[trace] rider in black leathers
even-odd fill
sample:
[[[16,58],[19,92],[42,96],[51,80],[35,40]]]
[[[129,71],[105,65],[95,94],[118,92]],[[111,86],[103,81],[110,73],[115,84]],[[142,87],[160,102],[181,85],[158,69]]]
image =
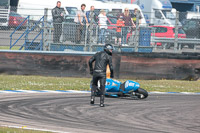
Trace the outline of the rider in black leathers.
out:
[[[114,76],[113,72],[112,59],[112,54],[113,46],[110,44],[106,44],[104,47],[104,51],[98,52],[93,56],[90,58],[89,63],[90,70],[90,74],[93,75],[92,85],[91,94],[91,99],[90,103],[93,104],[94,104],[95,98],[95,93],[97,88],[97,84],[99,80],[100,82],[100,107],[104,107],[104,98],[105,92],[106,74],[106,70],[108,63],[109,65],[111,74],[110,77],[113,78]],[[95,60],[94,70],[92,65]]]

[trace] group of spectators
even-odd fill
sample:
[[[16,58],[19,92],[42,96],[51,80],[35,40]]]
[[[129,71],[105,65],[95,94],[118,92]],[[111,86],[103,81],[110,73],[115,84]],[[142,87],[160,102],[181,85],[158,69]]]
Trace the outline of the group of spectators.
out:
[[[117,27],[116,32],[117,32],[115,42],[115,44],[119,44],[119,45],[123,44],[127,44],[127,34],[130,29],[128,28],[131,28],[131,31],[134,31],[136,27],[136,23],[137,13],[139,13],[139,24],[141,24],[141,21],[142,17],[137,8],[134,9],[134,13],[130,14],[130,12],[128,8],[125,8],[123,13],[121,13],[118,17],[117,23]]]
[[[84,33],[84,28],[85,24],[88,28],[87,29],[87,43],[90,43],[93,33],[94,25],[98,20],[99,31],[97,44],[105,44],[105,41],[106,31],[108,27],[107,22],[108,18],[107,17],[106,11],[102,9],[99,14],[97,17],[97,15],[94,11],[95,7],[91,6],[89,11],[85,11],[86,6],[87,5],[83,4],[81,6],[81,10],[78,10],[76,14],[77,14],[74,20],[75,24],[77,25],[75,38],[76,44],[80,44],[81,42],[81,37]],[[129,9],[125,8],[123,13],[120,14],[116,17],[118,18],[116,27],[117,26],[116,30],[117,34],[116,35],[115,44],[121,45],[122,44],[127,44],[127,34],[129,30],[130,27],[134,30],[136,26],[136,19],[138,10],[137,8],[135,9],[133,14],[130,14]],[[59,42],[61,34],[62,28],[62,24],[61,24],[64,20],[64,10],[65,9],[61,8],[60,9],[61,3],[59,0],[56,7],[52,10],[53,21],[54,25],[54,33],[53,42],[55,43]],[[141,15],[139,15],[139,25],[141,22]]]

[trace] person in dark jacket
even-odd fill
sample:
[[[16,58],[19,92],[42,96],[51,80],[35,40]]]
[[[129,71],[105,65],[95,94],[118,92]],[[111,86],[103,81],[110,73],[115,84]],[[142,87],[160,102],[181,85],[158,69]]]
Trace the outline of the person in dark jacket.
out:
[[[90,70],[90,74],[93,75],[92,85],[91,94],[91,99],[90,103],[93,104],[94,104],[95,99],[95,95],[97,87],[98,80],[99,82],[100,80],[100,107],[104,107],[104,99],[105,91],[106,75],[106,71],[107,65],[109,65],[111,74],[110,77],[113,78],[114,76],[113,71],[112,58],[112,54],[113,46],[110,44],[106,44],[104,47],[104,51],[98,52],[95,55],[90,58],[89,63]],[[93,67],[93,62],[95,61],[94,70]]]
[[[57,5],[56,7],[52,9],[53,24],[54,28],[53,41],[55,43],[56,43],[60,42],[60,38],[62,31],[62,22],[64,21],[64,17],[65,13],[64,8],[61,8],[61,2],[59,1],[57,1]]]

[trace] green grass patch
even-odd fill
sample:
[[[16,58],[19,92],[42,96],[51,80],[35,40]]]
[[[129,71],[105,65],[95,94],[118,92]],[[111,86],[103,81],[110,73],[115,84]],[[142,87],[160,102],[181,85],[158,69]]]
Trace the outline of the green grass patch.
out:
[[[136,80],[141,84],[141,88],[143,88],[147,90],[152,92],[152,91],[169,92],[200,92],[200,80],[196,81],[191,81],[175,80]]]
[[[23,129],[23,127],[19,129],[17,128],[12,128],[4,127],[0,127],[0,133],[52,133],[50,132],[41,131],[31,130]]]
[[[89,90],[90,80],[92,79],[86,78],[77,78],[59,77],[53,77],[35,76],[27,76],[9,75],[0,75],[0,90],[40,90]]]
[[[10,47],[11,46],[0,46],[0,50],[10,50]],[[14,46],[11,50],[19,50],[20,46]]]
[[[82,78],[62,77],[55,77],[35,76],[31,76],[11,75],[0,75],[0,90],[90,90],[89,85],[90,87],[90,84],[91,78]],[[133,80],[140,83],[141,87],[141,88],[145,89],[150,92],[154,91],[167,92],[200,92],[200,80],[196,81],[192,81],[174,80]],[[127,79],[119,79],[119,81],[123,82],[127,80]],[[128,79],[130,80],[132,80],[133,79]]]

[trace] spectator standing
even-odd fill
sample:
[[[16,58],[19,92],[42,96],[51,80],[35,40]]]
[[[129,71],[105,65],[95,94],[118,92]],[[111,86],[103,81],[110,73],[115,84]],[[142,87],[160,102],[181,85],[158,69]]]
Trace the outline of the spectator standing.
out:
[[[98,52],[93,56],[90,58],[89,63],[90,70],[90,74],[93,75],[92,84],[91,95],[91,99],[90,103],[93,104],[94,104],[95,100],[95,95],[98,81],[100,81],[100,107],[104,107],[104,101],[105,89],[106,77],[106,73],[107,65],[109,65],[111,74],[110,77],[113,78],[114,76],[113,72],[112,59],[112,54],[113,46],[110,44],[106,44],[104,47],[104,51]],[[93,66],[93,62],[95,62],[94,69]]]
[[[139,14],[139,24],[140,26],[142,17],[140,11],[136,8],[135,7],[134,12],[135,13],[131,14],[131,17],[134,23],[136,24],[137,14],[138,12]]]
[[[99,35],[98,44],[103,44],[104,46],[105,42],[105,38],[107,27],[107,18],[105,10],[101,9],[103,10],[100,10],[100,14],[98,16],[99,22],[98,26],[99,24]]]
[[[135,24],[133,22],[129,13],[129,9],[127,8],[124,9],[124,13],[123,13],[119,16],[123,16],[123,18],[125,25],[122,29],[122,44],[127,44],[126,38],[127,38],[128,29],[132,27],[135,27]]]
[[[91,5],[90,10],[91,11],[87,11],[86,14],[87,19],[89,24],[88,29],[87,39],[87,43],[90,43],[93,33],[94,26],[95,22],[95,18],[96,16],[94,10],[95,9],[93,5],[92,7]]]
[[[76,24],[77,28],[76,29],[76,43],[79,44],[81,43],[81,38],[83,34],[84,26],[84,20],[88,26],[88,21],[86,15],[85,9],[86,5],[84,4],[81,5],[81,10],[79,10],[78,9],[77,14],[74,20]]]
[[[59,1],[57,1],[57,3],[56,7],[52,9],[53,24],[54,28],[53,38],[53,42],[56,43],[60,42],[60,38],[62,31],[62,22],[64,21],[64,17],[65,13],[64,8],[61,8],[61,2]]]
[[[116,32],[115,44],[117,44],[117,40],[120,46],[121,45],[121,41],[122,35],[121,30],[123,26],[124,28],[124,24],[125,25],[123,20],[123,16],[120,16],[117,21],[117,26],[116,30],[117,34]]]

